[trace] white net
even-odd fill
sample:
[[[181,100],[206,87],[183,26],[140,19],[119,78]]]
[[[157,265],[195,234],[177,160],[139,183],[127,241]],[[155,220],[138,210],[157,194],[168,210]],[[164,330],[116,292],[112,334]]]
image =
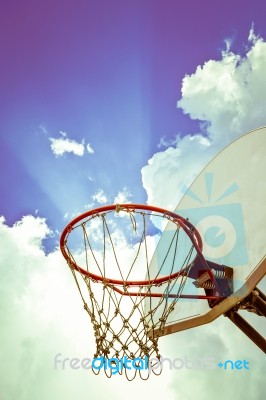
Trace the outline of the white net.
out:
[[[64,255],[72,272],[86,310],[89,315],[93,327],[96,343],[95,362],[92,370],[97,374],[103,369],[108,378],[115,373],[124,374],[131,381],[138,373],[142,379],[147,379],[151,371],[157,375],[161,372],[159,360],[160,356],[158,345],[158,339],[165,326],[168,317],[173,311],[181,295],[194,260],[197,254],[193,241],[181,227],[178,219],[171,215],[130,205],[120,205],[106,211],[98,211],[82,219],[68,229],[64,239]],[[158,242],[161,232],[155,219],[168,221],[169,235],[165,235],[163,243]],[[77,246],[82,242],[82,250]]]

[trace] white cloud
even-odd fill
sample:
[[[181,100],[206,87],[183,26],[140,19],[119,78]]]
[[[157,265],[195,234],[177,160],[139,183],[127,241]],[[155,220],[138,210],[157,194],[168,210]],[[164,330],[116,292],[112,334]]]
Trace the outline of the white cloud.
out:
[[[58,399],[71,400],[78,394],[80,400],[87,400],[89,392],[91,398],[105,398],[107,392],[111,399],[123,400],[127,390],[127,399],[132,400],[147,393],[154,396],[159,393],[162,398],[165,393],[170,400],[175,400],[173,389],[169,385],[171,376],[170,371],[166,371],[161,379],[153,376],[146,382],[137,379],[134,383],[134,391],[128,391],[128,382],[124,377],[116,376],[111,379],[106,378],[103,372],[97,377],[91,371],[70,369],[67,363],[65,369],[54,369],[54,358],[56,354],[61,353],[63,357],[93,358],[95,350],[95,342],[87,315],[84,311],[81,299],[72,276],[58,249],[46,257],[41,247],[41,241],[47,236],[49,229],[43,219],[27,216],[12,227],[6,226],[2,217],[0,221],[0,238],[1,244],[0,261],[1,277],[0,340],[2,344],[0,351],[1,360],[0,371],[0,379],[1,393],[3,399],[38,400]]]
[[[90,144],[89,142],[87,145],[87,150],[89,154],[94,154],[94,150]]]
[[[1,219],[0,230],[1,251],[0,256],[1,281],[0,340],[3,345],[0,350],[1,356],[0,376],[1,394],[3,398],[26,399],[32,400],[37,397],[44,400],[49,399],[49,393],[52,392],[52,397],[57,397],[56,393],[62,387],[70,385],[67,380],[72,377],[66,370],[66,374],[57,374],[53,365],[54,355],[59,352],[77,354],[79,350],[75,340],[84,342],[88,335],[81,336],[87,324],[83,319],[83,313],[79,311],[79,302],[72,285],[71,278],[58,251],[45,256],[41,245],[43,240],[50,234],[50,230],[43,219],[25,216],[12,227],[8,227]],[[36,382],[36,375],[40,378]],[[77,313],[81,316],[76,318]]]
[[[31,214],[26,216],[22,217],[21,221],[16,222],[13,227],[11,231],[4,224],[4,219],[1,219],[2,226],[2,230],[8,232],[10,239],[15,242],[19,241],[20,245],[26,250],[31,250],[36,249],[41,247],[42,240],[52,234],[51,230],[48,227],[44,218],[37,217],[33,217]]]
[[[121,190],[123,191],[118,192],[114,199],[114,204],[120,204],[131,203],[130,197],[131,199],[132,195],[126,187]]]
[[[183,138],[177,138],[176,147],[170,147],[164,151],[156,153],[148,162],[148,165],[142,168],[142,175],[143,185],[147,192],[148,198],[148,203],[154,205],[162,207],[167,209],[174,210],[178,202],[183,194],[185,189],[194,179],[200,170],[214,154],[214,151],[210,144],[209,140],[200,134],[192,136],[189,135]]]
[[[232,43],[232,39],[231,38],[227,38],[224,40],[226,47],[226,48],[225,52],[228,53],[230,51]]]
[[[77,156],[83,156],[85,152],[85,141],[83,140],[79,142],[75,140],[67,138],[67,133],[64,131],[59,131],[59,132],[62,137],[60,138],[49,138],[51,150],[55,155],[57,157],[63,156],[66,153],[72,153]],[[90,154],[94,154],[94,150],[90,144],[89,142],[86,146],[87,152]]]
[[[265,77],[266,63],[266,43],[251,30],[249,38],[249,47],[242,57],[229,50],[229,41],[227,45],[227,51],[222,52],[221,60],[216,61],[212,60],[208,61],[202,66],[198,66],[194,74],[185,76],[182,85],[182,97],[177,105],[192,119],[201,120],[200,131],[183,137],[180,135],[175,138],[167,150],[156,153],[142,170],[143,185],[148,195],[148,203],[174,209],[184,192],[184,185],[189,186],[194,178],[210,159],[229,143],[240,135],[258,127],[266,125],[266,81]],[[166,138],[162,138],[161,145],[167,144]]]
[[[91,196],[92,200],[97,202],[101,204],[103,204],[107,203],[107,197],[103,190],[101,189],[100,189]]]
[[[258,39],[260,39],[260,36],[255,34],[254,29],[254,25],[252,22],[252,26],[249,33],[248,40],[250,42],[254,44],[255,44]]]
[[[163,136],[163,138],[162,136],[158,145],[158,148],[162,148],[164,147],[166,148],[171,146],[176,145],[176,138],[172,139],[169,139],[165,137],[167,136]]]
[[[243,57],[228,51],[222,53],[222,59],[218,61],[211,60],[207,62],[202,66],[198,66],[195,73],[183,79],[182,90],[182,99],[178,102],[178,106],[193,119],[198,119],[208,123],[206,132],[215,145],[218,144],[224,146],[241,134],[255,128],[262,126],[265,122],[266,96],[266,81],[264,77],[266,65],[266,44],[262,39],[255,36],[251,30],[249,43],[250,47]]]
[[[50,144],[52,151],[55,155],[57,157],[63,156],[66,153],[72,153],[75,155],[79,156],[83,156],[84,154],[84,142],[80,143],[74,140],[71,140],[63,136],[63,138],[59,138],[57,139],[53,138],[49,138],[51,144]]]
[[[11,398],[23,400],[45,400],[53,398],[72,400],[78,392],[80,400],[88,399],[88,392],[92,398],[106,398],[106,391],[110,397],[123,400],[127,391],[127,399],[132,400],[145,394],[155,398],[166,397],[171,400],[181,397],[189,400],[195,397],[190,385],[197,389],[197,395],[200,400],[206,399],[206,393],[215,395],[217,399],[231,396],[233,390],[235,400],[245,397],[261,398],[264,379],[263,364],[263,353],[228,320],[222,317],[210,325],[168,336],[159,340],[159,347],[163,357],[195,360],[210,357],[218,362],[228,359],[247,359],[250,363],[250,371],[235,371],[186,369],[170,370],[166,367],[160,377],[151,376],[148,381],[142,381],[138,378],[133,382],[134,390],[130,391],[127,380],[119,375],[108,380],[102,372],[97,378],[91,371],[70,369],[67,363],[65,369],[54,369],[54,356],[60,352],[63,357],[92,358],[95,350],[95,343],[88,318],[71,274],[58,249],[46,257],[41,247],[41,242],[49,233],[49,228],[41,218],[26,216],[12,227],[6,226],[2,217],[0,221],[0,238],[1,244],[0,261],[1,277],[0,340],[2,344],[0,351],[1,360],[0,371],[1,394],[3,398]],[[121,248],[122,256],[128,262],[128,250],[123,244]],[[226,378],[227,384],[223,388],[222,397],[217,390]],[[113,273],[112,266],[108,264],[109,270]],[[239,383],[236,390],[234,382]],[[259,323],[263,323],[258,316]]]

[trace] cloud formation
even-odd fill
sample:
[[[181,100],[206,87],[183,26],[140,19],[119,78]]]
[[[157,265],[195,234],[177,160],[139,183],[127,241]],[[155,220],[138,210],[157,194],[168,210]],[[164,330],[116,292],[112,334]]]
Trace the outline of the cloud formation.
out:
[[[205,123],[205,132],[210,138],[214,142],[224,146],[241,134],[254,128],[262,126],[265,122],[266,96],[266,82],[264,78],[264,74],[266,66],[266,43],[260,38],[255,36],[254,31],[251,30],[248,42],[248,49],[245,55],[241,56],[230,51],[229,48],[223,52],[221,60],[217,61],[211,60],[207,62],[202,66],[198,66],[194,74],[187,76],[183,79],[182,90],[182,97],[178,104],[181,109],[193,119],[197,119]]]
[[[80,142],[76,141],[77,140],[70,139],[67,137],[67,133],[63,131],[59,131],[62,137],[58,138],[49,138],[50,144],[51,149],[54,154],[56,157],[60,157],[64,155],[66,153],[72,153],[77,156],[82,157],[85,153],[85,148],[89,154],[94,154],[94,150],[90,144],[89,142],[85,147],[85,139]]]
[[[94,202],[99,202],[97,203],[103,204],[107,203],[107,197],[103,190],[101,189],[100,189],[94,193],[91,197]]]
[[[60,359],[76,357],[80,359],[93,358],[95,350],[95,341],[88,317],[84,311],[81,299],[72,276],[59,250],[46,255],[42,249],[42,242],[51,232],[44,219],[31,216],[26,216],[9,228],[4,222],[4,218],[0,218],[0,240],[1,244],[0,261],[1,273],[0,342],[6,344],[0,348],[1,361],[0,374],[1,399],[39,400],[56,399],[72,400],[78,394],[79,400],[88,400],[88,392],[91,399],[105,398],[107,391],[110,398],[123,400],[127,391],[127,399],[132,400],[146,392],[159,394],[161,398],[165,392],[170,400],[175,400],[173,390],[168,386],[170,381],[170,371],[165,371],[163,380],[152,376],[148,382],[137,380],[134,384],[134,391],[128,391],[128,381],[124,378],[116,377],[109,379],[102,373],[97,377],[89,370],[82,369],[72,370],[67,362],[64,369],[61,364],[55,369],[54,360],[56,354],[60,354]]]
[[[0,256],[1,276],[0,339],[5,345],[1,347],[0,383],[2,399],[43,400],[54,398],[72,400],[78,392],[79,400],[88,400],[88,392],[91,398],[106,398],[106,391],[111,398],[124,399],[126,391],[129,400],[148,394],[155,398],[176,399],[177,394],[183,398],[192,400],[196,389],[198,400],[206,400],[206,392],[217,396],[217,391],[223,385],[223,397],[230,397],[233,389],[235,400],[245,397],[263,398],[264,374],[262,367],[263,353],[228,320],[222,317],[209,325],[172,335],[159,340],[160,351],[164,358],[183,360],[194,360],[211,359],[216,362],[228,360],[246,359],[250,364],[250,371],[223,371],[218,368],[210,370],[195,368],[180,368],[181,362],[177,361],[177,369],[170,369],[167,362],[161,377],[151,376],[148,381],[134,380],[134,390],[127,389],[129,384],[125,378],[118,376],[109,379],[102,373],[96,377],[91,371],[83,369],[72,370],[67,362],[64,369],[60,363],[55,370],[55,357],[58,353],[60,358],[92,358],[95,350],[95,342],[88,318],[71,274],[58,249],[46,256],[42,249],[42,242],[51,232],[44,219],[38,217],[27,216],[10,228],[6,225],[2,217],[0,223],[0,233],[1,249]],[[128,249],[122,246],[126,261],[128,257]],[[263,321],[259,320],[259,329],[263,331]],[[238,382],[237,389],[234,382]]]
[[[131,199],[132,195],[126,187],[121,190],[123,191],[118,192],[114,199],[113,203],[116,204],[120,204],[131,203],[130,197]]]
[[[77,141],[68,139],[69,138],[59,138],[57,139],[53,138],[49,138],[51,144],[50,144],[52,151],[56,157],[58,157],[62,156],[66,153],[72,153],[75,155],[79,156],[83,156],[84,154],[84,143],[78,143]]]
[[[253,129],[266,125],[265,111],[266,107],[266,82],[265,78],[266,62],[266,42],[261,38],[256,36],[251,28],[245,55],[241,56],[232,52],[228,43],[225,51],[222,52],[220,60],[209,60],[202,66],[198,66],[194,74],[185,76],[182,85],[182,97],[177,104],[191,119],[200,120],[200,130],[185,136],[177,135],[174,140],[162,138],[158,147],[170,145],[166,150],[155,154],[142,169],[142,175],[143,185],[148,195],[148,203],[174,209],[182,196],[184,185],[190,185],[196,176],[209,160],[228,144],[241,135]]]
[[[169,209],[174,210],[179,200],[184,193],[185,188],[196,176],[201,167],[206,164],[214,153],[214,149],[210,145],[210,141],[199,133],[195,135],[189,135],[182,138],[176,138],[176,143],[175,147],[170,147],[163,151],[157,153],[148,161],[148,165],[142,168],[142,174],[143,184],[148,196],[148,203],[154,205]]]
[[[89,142],[87,145],[87,150],[89,154],[94,154],[94,150],[90,144]]]

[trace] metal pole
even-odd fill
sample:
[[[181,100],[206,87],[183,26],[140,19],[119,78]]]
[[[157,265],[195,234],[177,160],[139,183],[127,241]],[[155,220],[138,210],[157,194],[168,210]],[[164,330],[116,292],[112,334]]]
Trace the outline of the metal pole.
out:
[[[255,291],[254,290],[251,294],[251,301],[255,308],[262,314],[266,317],[266,302],[261,298],[259,293]]]
[[[262,300],[266,301],[266,296],[265,295],[259,288],[255,287],[254,290],[255,292],[256,290],[259,294],[259,295],[262,299]]]
[[[226,316],[241,330],[265,353],[266,353],[266,341],[250,324],[235,311],[231,310],[228,310],[224,315]]]

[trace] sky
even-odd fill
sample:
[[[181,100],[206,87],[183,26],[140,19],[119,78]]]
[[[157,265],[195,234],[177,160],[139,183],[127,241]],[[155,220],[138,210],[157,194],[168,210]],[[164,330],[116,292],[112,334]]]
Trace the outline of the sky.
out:
[[[58,352],[70,357],[94,354],[94,341],[71,276],[58,249],[60,233],[70,219],[91,208],[107,204],[129,202],[146,203],[174,210],[181,196],[181,186],[189,184],[205,164],[225,146],[242,134],[266,124],[266,48],[265,1],[246,2],[234,0],[228,4],[218,1],[137,0],[23,1],[14,0],[2,3],[0,21],[1,72],[0,77],[0,138],[1,142],[0,207],[0,266],[2,274],[0,297],[1,346],[0,400],[63,399],[105,398],[107,389],[110,398],[123,399],[126,392],[129,399],[138,396],[145,394],[190,400],[195,397],[194,388],[200,400],[215,394],[216,399],[250,397],[262,400],[265,362],[261,352],[223,316],[210,325],[162,338],[160,343],[166,357],[214,357],[217,362],[221,359],[249,359],[251,371],[193,370],[164,371],[161,377],[152,377],[148,382],[136,381],[130,384],[123,380],[117,385],[103,376],[96,377],[88,371],[54,370],[54,357]],[[263,323],[249,316],[260,329]]]

